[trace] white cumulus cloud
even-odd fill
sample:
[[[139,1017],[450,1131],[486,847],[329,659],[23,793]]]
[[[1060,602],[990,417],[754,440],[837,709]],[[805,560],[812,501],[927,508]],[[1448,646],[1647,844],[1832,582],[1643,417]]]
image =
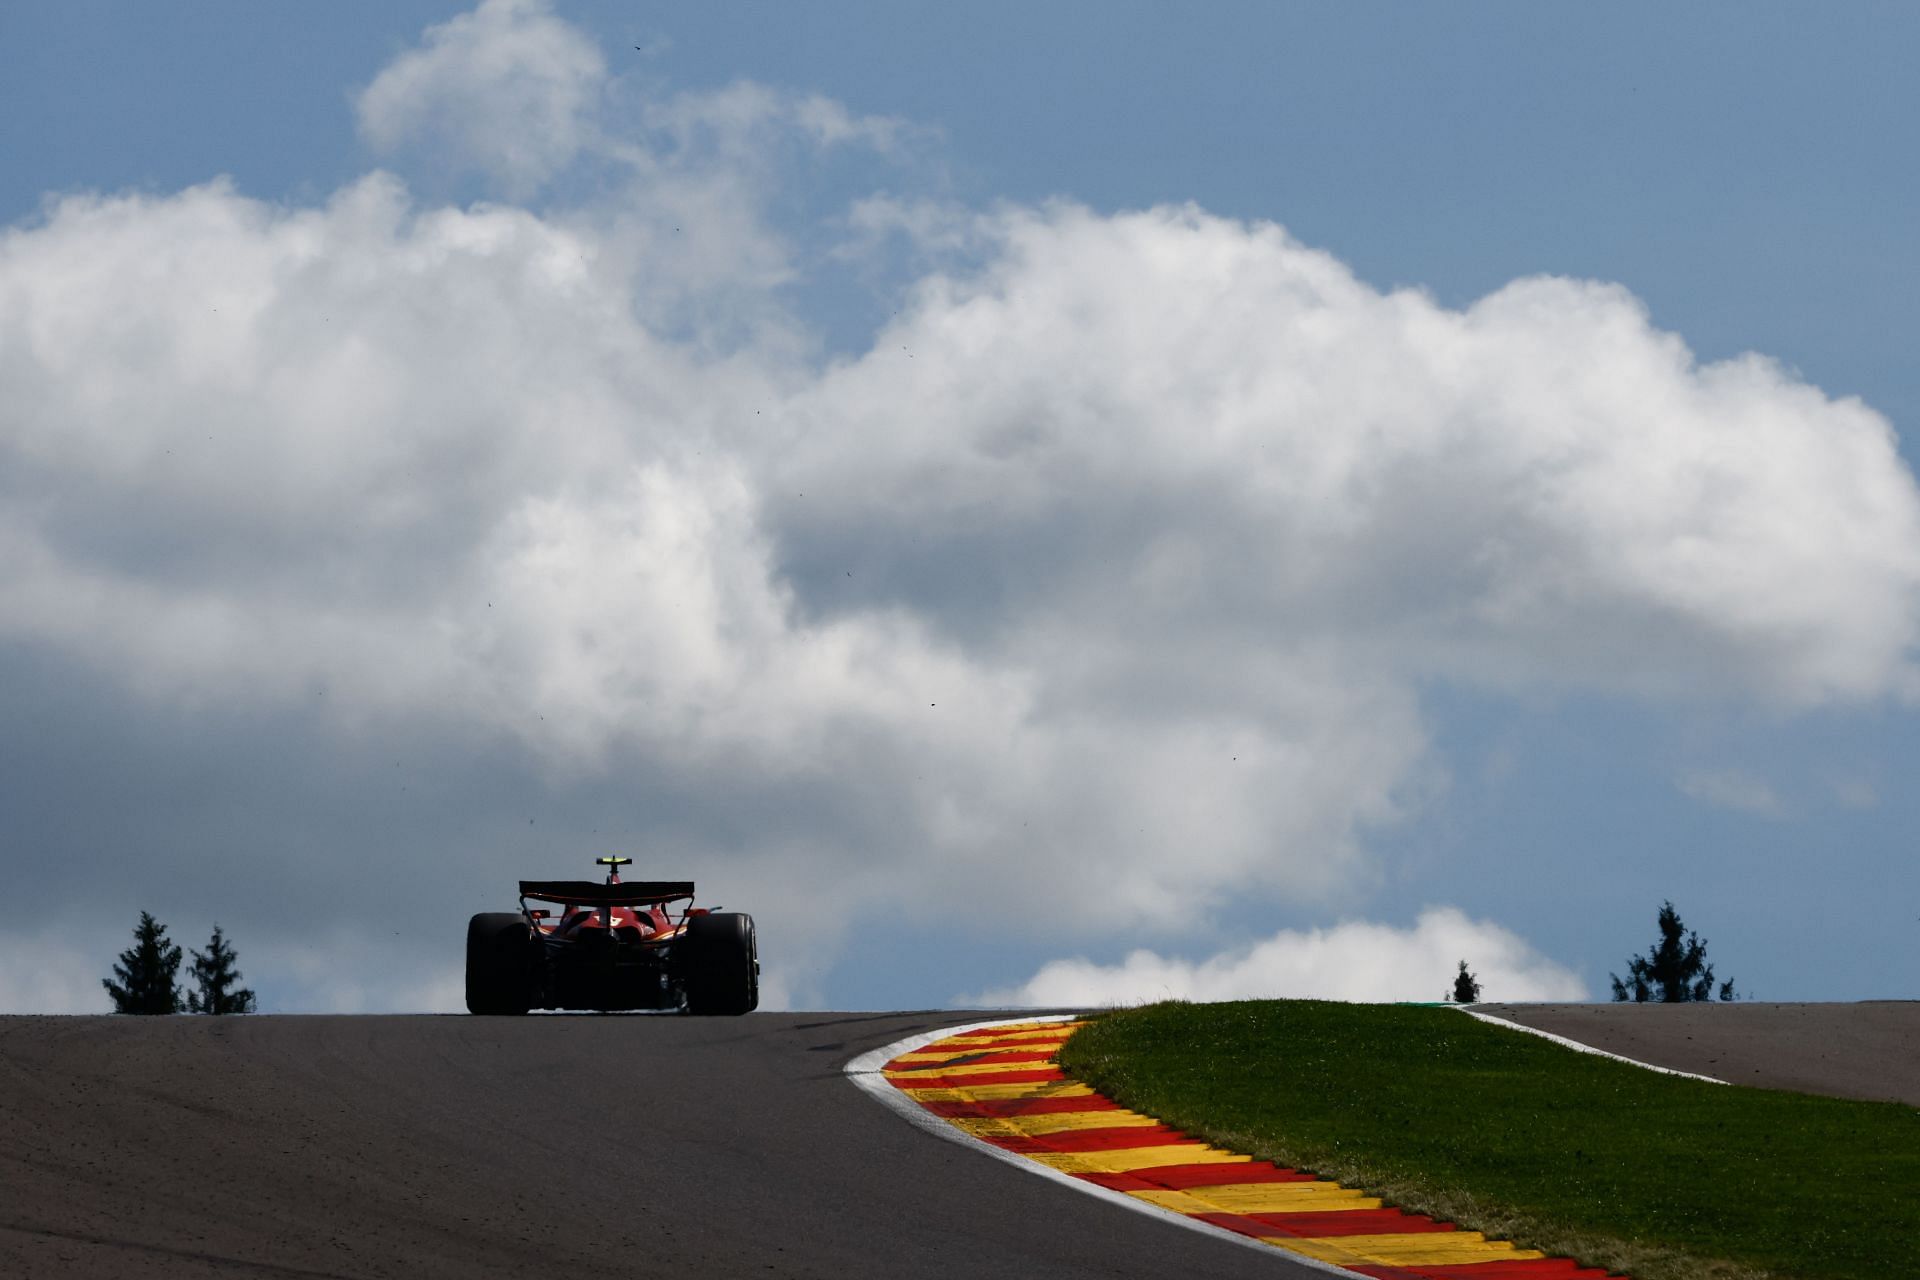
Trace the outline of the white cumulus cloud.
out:
[[[1106,216],[1062,204],[991,219],[995,252],[980,272],[923,279],[914,306],[856,360],[796,398],[781,468],[810,501],[776,500],[778,525],[796,555],[845,554],[880,528],[912,518],[916,538],[883,544],[880,569],[942,590],[977,631],[978,597],[964,588],[992,568],[994,641],[1044,643],[1056,628],[1116,638],[1127,656],[1323,648],[1392,675],[1435,674],[1509,688],[1540,684],[1666,695],[1713,692],[1799,705],[1909,693],[1920,567],[1920,507],[1888,423],[1858,401],[1830,399],[1760,356],[1702,366],[1621,287],[1553,278],[1523,279],[1458,312],[1412,290],[1381,293],[1275,226],[1221,220],[1189,207]]]
[[[1094,1007],[1173,999],[1212,1001],[1259,998],[1313,998],[1353,1001],[1438,1000],[1448,993],[1462,958],[1481,983],[1484,999],[1495,1001],[1582,1001],[1589,997],[1584,983],[1571,971],[1542,955],[1512,932],[1490,922],[1473,920],[1454,907],[1426,908],[1410,930],[1357,921],[1304,931],[1285,930],[1251,945],[1195,961],[1139,949],[1115,965],[1101,965],[1082,959],[1054,960],[1014,987],[959,997],[955,1003],[985,1007]]]
[[[544,0],[485,0],[473,11],[427,29],[420,47],[400,55],[357,95],[355,105],[362,134],[380,151],[431,146],[473,168],[494,175],[520,191],[532,189],[561,170],[592,140],[597,99],[606,78],[606,63],[593,43],[578,29],[553,15]]]
[[[799,242],[772,219],[781,146],[901,149],[910,134],[819,99],[745,86],[653,102],[635,138],[611,139],[598,112],[607,74],[589,40],[532,0],[490,0],[400,57],[360,97],[362,127],[384,147],[450,129],[469,160],[528,190],[592,150],[627,166],[619,200],[422,206],[399,177],[375,172],[310,205],[267,205],[218,180],[172,194],[66,197],[0,240],[0,646],[84,671],[87,693],[192,714],[277,713],[353,754],[362,743],[407,735],[500,762],[529,790],[647,778],[680,808],[635,804],[618,829],[673,848],[759,912],[775,947],[820,957],[866,912],[943,919],[983,882],[1019,883],[1066,932],[1163,927],[1169,895],[1206,911],[1282,893],[1331,904],[1377,881],[1369,833],[1412,816],[1446,779],[1421,710],[1428,683],[1809,707],[1911,696],[1920,582],[1920,502],[1885,419],[1756,355],[1702,366],[1620,286],[1554,278],[1522,279],[1461,310],[1414,290],[1380,291],[1281,228],[1174,206],[1106,215],[1066,201],[966,215],[911,199],[858,205],[841,227],[965,246],[967,261],[898,281],[904,304],[861,351],[832,360],[790,294]],[[367,859],[337,855],[342,900]]]

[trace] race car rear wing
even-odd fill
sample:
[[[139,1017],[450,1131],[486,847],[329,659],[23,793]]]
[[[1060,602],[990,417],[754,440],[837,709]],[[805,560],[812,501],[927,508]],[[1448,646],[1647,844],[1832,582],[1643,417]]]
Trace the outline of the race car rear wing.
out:
[[[564,880],[560,881],[520,881],[520,897],[559,904],[598,907],[649,905],[694,898],[694,883],[689,881],[640,881],[614,884]]]

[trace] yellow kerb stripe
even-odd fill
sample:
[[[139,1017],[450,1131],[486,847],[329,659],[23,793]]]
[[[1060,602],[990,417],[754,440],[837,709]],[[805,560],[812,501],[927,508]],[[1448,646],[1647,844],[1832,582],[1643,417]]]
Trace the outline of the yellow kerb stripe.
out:
[[[925,1051],[903,1055],[892,1060],[886,1065],[889,1069],[910,1065],[952,1061],[956,1059],[979,1056],[980,1051],[966,1050],[937,1052]],[[990,1050],[986,1052],[996,1055],[1003,1053],[1031,1054],[1040,1053],[1042,1049],[1021,1047]],[[1031,1060],[1031,1065],[1041,1065],[1052,1059],[1050,1054],[1047,1058]],[[1029,1065],[1024,1063],[1006,1064],[1012,1066]]]
[[[1072,1174],[1096,1172],[1121,1173],[1168,1165],[1249,1163],[1252,1157],[1219,1150],[1196,1143],[1080,1153],[1036,1153],[1028,1157],[1060,1171]]]
[[[931,1055],[942,1056],[957,1056],[969,1054],[1008,1052],[1048,1052],[1057,1050],[1067,1037],[1062,1036],[1041,1038],[1014,1038],[1006,1040],[948,1041],[923,1046],[907,1056]]]
[[[1546,1256],[1540,1251],[1520,1249],[1505,1241],[1488,1241],[1481,1233],[1472,1231],[1417,1232],[1313,1238],[1261,1237],[1266,1243],[1336,1265],[1369,1264],[1397,1266],[1426,1266],[1540,1259]]]
[[[1026,1035],[1064,1035],[1084,1024],[1074,1023],[1024,1023],[957,1034],[944,1039],[951,1041],[971,1041],[1015,1038]]]
[[[961,1102],[1037,1098],[1066,1098],[1092,1096],[1094,1090],[1079,1082],[1062,1079],[1027,1083],[973,1085],[962,1087],[916,1087],[909,1084],[901,1090],[914,1099],[924,1102]]]
[[[1312,1212],[1376,1209],[1382,1207],[1382,1200],[1329,1182],[1304,1182],[1296,1183],[1248,1183],[1193,1188],[1187,1191],[1149,1190],[1130,1192],[1138,1199],[1185,1214],[1219,1213]]]
[[[884,1074],[890,1079],[910,1080],[917,1076],[930,1077],[961,1077],[973,1075],[988,1075],[1047,1069],[1051,1065],[1047,1062],[1039,1061],[1028,1063],[979,1063],[945,1067],[937,1065],[914,1067],[903,1070],[885,1070]]]
[[[1034,1136],[1084,1130],[1150,1127],[1160,1124],[1155,1118],[1123,1111],[1103,1111],[1097,1112],[1015,1117],[952,1117],[950,1123],[977,1136],[1007,1137]]]
[[[1031,1136],[1041,1136],[1063,1132],[1117,1128],[1152,1127],[1161,1123],[1156,1117],[1120,1110],[1107,1111],[1028,1115],[1008,1118],[1024,1133]]]

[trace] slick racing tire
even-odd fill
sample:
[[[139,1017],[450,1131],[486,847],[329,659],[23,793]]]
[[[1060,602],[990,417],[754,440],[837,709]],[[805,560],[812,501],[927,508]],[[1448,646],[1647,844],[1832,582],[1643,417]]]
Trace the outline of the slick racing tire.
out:
[[[741,1015],[757,1008],[759,970],[756,933],[752,917],[744,913],[715,913],[691,918],[681,944],[687,958],[684,976],[688,1012],[697,1015]]]
[[[467,935],[465,995],[467,1009],[472,1014],[522,1015],[528,1012],[533,997],[531,941],[528,926],[518,913],[478,913],[470,919]]]

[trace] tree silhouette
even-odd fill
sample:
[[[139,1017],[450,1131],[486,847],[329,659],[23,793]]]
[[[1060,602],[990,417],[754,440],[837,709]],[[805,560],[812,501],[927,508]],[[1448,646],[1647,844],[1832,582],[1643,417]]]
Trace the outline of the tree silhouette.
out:
[[[194,951],[191,972],[197,991],[188,994],[188,1007],[191,1012],[220,1015],[253,1013],[255,1008],[255,994],[249,989],[235,987],[242,975],[235,966],[236,953],[216,923],[207,952]]]
[[[1670,900],[1663,903],[1658,916],[1660,940],[1644,957],[1630,957],[1628,980],[1609,974],[1615,1002],[1675,1002],[1708,1001],[1714,998],[1714,968],[1705,959],[1707,942],[1696,933],[1687,931]],[[1718,986],[1719,998],[1725,1002],[1736,998],[1731,978]]]
[[[181,948],[167,941],[165,928],[144,910],[135,931],[136,946],[122,953],[113,970],[119,981],[103,979],[103,985],[114,1001],[116,1013],[149,1015],[178,1013],[182,1007],[176,977],[182,958]]]
[[[1449,999],[1454,1003],[1465,1004],[1477,1002],[1481,997],[1481,986],[1475,975],[1469,971],[1466,960],[1462,959],[1455,977]]]

